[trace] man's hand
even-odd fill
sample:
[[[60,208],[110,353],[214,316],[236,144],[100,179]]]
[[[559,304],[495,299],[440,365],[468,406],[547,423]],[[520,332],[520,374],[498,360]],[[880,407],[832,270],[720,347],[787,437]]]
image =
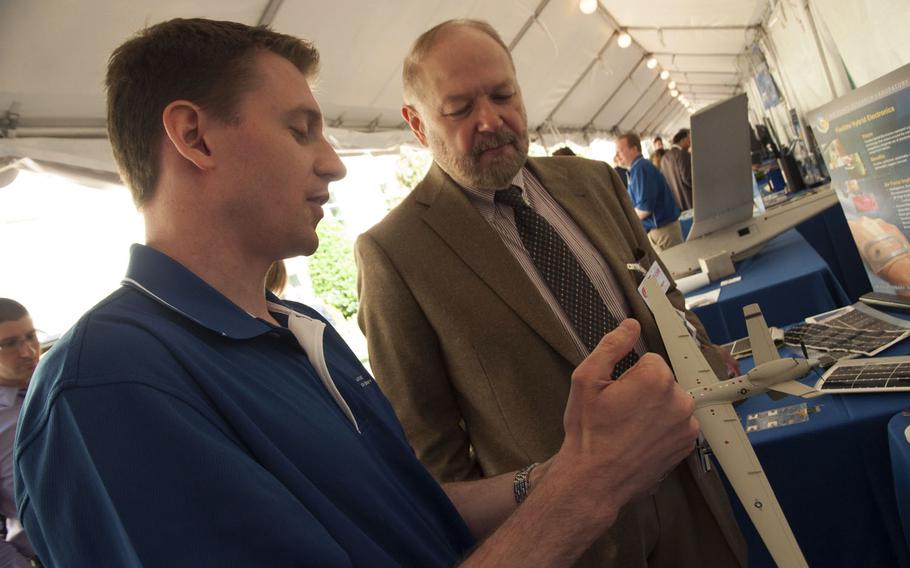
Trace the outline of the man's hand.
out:
[[[693,416],[694,402],[686,392],[678,386],[669,367],[660,356],[648,353],[616,381],[610,379],[613,367],[632,347],[640,332],[639,324],[633,320],[626,320],[605,338],[573,373],[571,390],[564,419],[566,435],[563,446],[555,458],[549,475],[578,475],[588,498],[608,497],[621,505],[652,487],[692,451],[699,429],[697,421]]]
[[[677,385],[669,368],[660,356],[647,354],[617,380],[610,379],[614,366],[632,347],[641,329],[635,320],[626,320],[605,338],[575,371],[564,417],[566,435],[560,451],[538,469],[546,468],[529,497],[462,565],[466,568],[493,566],[506,568],[527,566],[529,557],[535,566],[570,566],[594,540],[612,525],[621,507],[637,496],[656,486],[662,478],[693,450],[699,427],[693,415],[694,403],[690,396]],[[501,483],[501,493],[510,497],[507,476],[472,483]],[[447,488],[451,495],[467,489],[471,482],[465,482],[461,488]],[[468,499],[456,500],[466,504]]]

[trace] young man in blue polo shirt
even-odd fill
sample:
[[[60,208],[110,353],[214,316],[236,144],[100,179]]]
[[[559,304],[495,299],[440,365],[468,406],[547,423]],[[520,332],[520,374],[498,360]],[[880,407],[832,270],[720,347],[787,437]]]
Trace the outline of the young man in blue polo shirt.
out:
[[[108,68],[108,127],[115,158],[145,218],[147,245],[134,245],[124,285],[88,312],[42,361],[24,407],[16,447],[17,506],[41,560],[46,566],[454,566],[568,565],[614,521],[622,504],[651,487],[692,450],[697,431],[691,398],[676,385],[663,359],[647,354],[617,381],[609,380],[614,365],[631,348],[639,331],[636,322],[621,323],[576,370],[565,416],[565,442],[558,453],[539,467],[484,480],[438,485],[416,459],[391,408],[374,381],[329,324],[309,307],[279,300],[263,288],[269,265],[281,258],[314,252],[329,183],[344,176],[345,168],[325,138],[321,113],[308,85],[319,57],[312,45],[292,37],[235,23],[176,19],[145,30],[115,50]]]
[[[616,142],[617,154],[629,171],[628,191],[636,212],[651,243],[658,252],[683,242],[679,219],[680,209],[663,175],[657,167],[642,157],[640,137],[633,133],[627,133],[620,136]]]

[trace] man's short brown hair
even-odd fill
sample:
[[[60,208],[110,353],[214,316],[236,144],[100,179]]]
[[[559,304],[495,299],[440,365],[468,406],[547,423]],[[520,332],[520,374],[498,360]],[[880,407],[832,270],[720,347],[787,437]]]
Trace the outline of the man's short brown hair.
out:
[[[109,60],[106,82],[107,92],[108,131],[114,155],[125,183],[130,187],[136,204],[141,207],[151,198],[158,179],[160,162],[159,149],[163,133],[162,114],[167,105],[176,100],[189,100],[200,106],[218,120],[229,122],[237,120],[236,109],[241,95],[253,88],[257,80],[252,62],[257,51],[270,51],[288,60],[307,76],[313,75],[318,68],[319,54],[312,44],[298,38],[274,32],[266,27],[253,27],[234,22],[199,19],[173,19],[145,29],[116,49]]]
[[[451,19],[437,25],[420,35],[413,44],[404,61],[402,73],[403,93],[405,103],[411,105],[415,104],[419,98],[420,84],[420,67],[425,57],[436,44],[443,32],[451,28],[465,27],[477,30],[488,36],[501,46],[507,55],[513,70],[516,69],[509,49],[495,28],[485,21],[473,19]]]
[[[635,133],[629,132],[621,135],[617,138],[617,142],[620,140],[625,140],[627,146],[631,148],[636,148],[640,153],[642,149],[640,137]]]
[[[10,321],[16,321],[29,315],[25,307],[16,301],[8,298],[0,298],[0,323],[4,323]]]

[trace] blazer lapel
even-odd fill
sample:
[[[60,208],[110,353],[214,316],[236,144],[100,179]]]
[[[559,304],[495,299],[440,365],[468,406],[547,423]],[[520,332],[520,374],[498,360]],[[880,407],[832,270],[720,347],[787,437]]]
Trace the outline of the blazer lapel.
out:
[[[559,353],[574,365],[580,364],[581,358],[575,345],[554,313],[544,304],[538,291],[492,227],[477,211],[454,181],[434,163],[426,178],[415,190],[415,199],[427,206],[423,219],[480,279],[486,283],[517,315]]]

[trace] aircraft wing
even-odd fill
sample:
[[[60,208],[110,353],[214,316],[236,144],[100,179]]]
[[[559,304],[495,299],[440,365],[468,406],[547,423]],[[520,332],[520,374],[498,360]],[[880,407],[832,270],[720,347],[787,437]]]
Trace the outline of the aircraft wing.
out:
[[[758,304],[752,304],[744,306],[743,310],[755,366],[780,358],[779,352],[773,341],[769,330],[760,308]]]
[[[751,445],[731,404],[719,403],[696,409],[695,414],[701,425],[701,430],[777,565],[783,568],[809,568]],[[654,315],[678,382],[688,390],[718,381],[687,328],[655,279],[648,276],[639,288],[643,298]]]
[[[669,301],[656,279],[648,276],[639,288],[643,298],[654,316],[676,377],[682,387],[689,390],[718,382],[717,378],[679,314]]]
[[[768,389],[789,395],[807,398],[811,398],[822,395],[823,393],[813,387],[805,385],[798,381],[787,381],[785,382],[776,384],[772,386],[768,387]]]
[[[711,447],[714,454],[775,562],[780,568],[809,567],[801,551],[737,415],[730,403],[721,403],[696,409],[695,414],[700,423],[702,432]]]

